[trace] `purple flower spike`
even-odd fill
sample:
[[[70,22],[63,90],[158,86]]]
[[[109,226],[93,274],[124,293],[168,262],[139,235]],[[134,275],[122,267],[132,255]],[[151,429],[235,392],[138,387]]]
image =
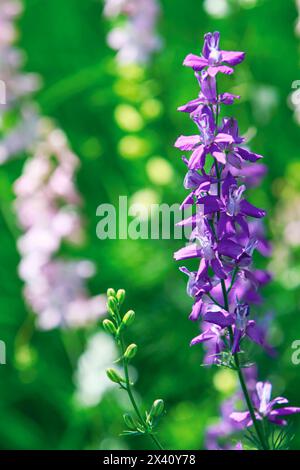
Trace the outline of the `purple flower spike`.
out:
[[[269,323],[260,319],[258,323],[250,317],[254,306],[262,303],[262,297],[257,289],[270,281],[270,274],[253,266],[253,256],[255,249],[264,256],[270,256],[271,248],[266,238],[262,221],[267,212],[249,203],[246,189],[259,185],[267,167],[258,162],[263,156],[251,151],[246,145],[245,139],[240,135],[238,124],[234,118],[225,117],[219,122],[220,106],[232,104],[237,96],[227,93],[218,94],[217,73],[232,74],[234,67],[244,59],[244,52],[225,51],[220,48],[220,33],[206,33],[202,55],[189,54],[183,64],[193,69],[200,88],[199,96],[177,109],[182,112],[189,113],[198,131],[193,135],[179,137],[174,145],[181,150],[191,153],[189,158],[184,156],[183,160],[188,169],[183,185],[190,192],[180,207],[193,209],[192,214],[176,225],[192,228],[188,243],[174,254],[175,260],[184,260],[198,264],[190,271],[186,266],[179,269],[188,276],[187,292],[194,300],[189,320],[200,321],[200,334],[191,340],[191,345],[203,344],[206,350],[204,363],[221,365],[237,369],[248,411],[230,413],[233,419],[229,421],[229,411],[219,427],[211,428],[210,439],[206,440],[208,448],[233,449],[232,445],[219,446],[216,437],[224,437],[246,425],[254,424],[256,434],[261,448],[267,449],[269,445],[268,436],[262,435],[256,419],[266,418],[276,424],[285,424],[282,416],[300,412],[298,407],[276,407],[287,403],[286,399],[281,397],[271,400],[271,384],[258,383],[253,397],[254,411],[249,396],[253,394],[255,379],[248,383],[247,371],[241,372],[249,363],[246,338],[264,349],[273,358],[276,353],[267,342]],[[246,391],[244,381],[248,384],[249,397]],[[236,448],[242,448],[240,443]]]

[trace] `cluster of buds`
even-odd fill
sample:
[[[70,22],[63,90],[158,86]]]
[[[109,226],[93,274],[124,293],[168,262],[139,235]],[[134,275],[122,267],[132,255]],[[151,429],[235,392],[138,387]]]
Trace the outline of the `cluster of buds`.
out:
[[[123,314],[122,311],[122,305],[125,299],[125,291],[120,288],[117,292],[111,288],[107,292],[107,308],[110,318],[103,320],[103,327],[105,331],[113,336],[121,352],[121,356],[117,362],[123,363],[123,373],[110,367],[106,372],[109,379],[120,386],[120,388],[126,391],[133,408],[134,415],[126,413],[123,417],[126,427],[123,435],[149,435],[157,446],[162,448],[154,433],[157,425],[164,412],[164,401],[160,399],[155,399],[149,411],[142,412],[135,399],[133,388],[134,385],[130,378],[129,371],[129,364],[136,355],[139,347],[134,343],[126,344],[124,338],[124,333],[133,323],[135,319],[135,312],[130,310]]]

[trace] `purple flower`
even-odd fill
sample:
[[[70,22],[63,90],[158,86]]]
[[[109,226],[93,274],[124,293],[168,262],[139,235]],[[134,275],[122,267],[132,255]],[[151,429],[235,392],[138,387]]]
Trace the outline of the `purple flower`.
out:
[[[186,57],[183,64],[186,66],[191,67],[196,71],[201,71],[207,67],[207,73],[213,77],[219,72],[226,74],[233,74],[233,68],[228,66],[234,66],[240,63],[244,60],[245,52],[229,51],[220,50],[219,46],[220,38],[220,32],[215,32],[213,33],[207,33],[204,37],[204,45],[201,56],[190,54]]]
[[[225,348],[224,338],[226,333],[225,329],[224,329],[217,325],[209,325],[201,334],[192,339],[190,345],[192,346],[201,343],[208,343],[210,352],[208,355],[206,362],[218,362],[218,356]]]
[[[217,90],[216,77],[218,72],[231,74],[234,70],[230,68],[243,60],[245,53],[224,51],[219,48],[219,33],[207,33],[201,57],[189,54],[183,64],[193,68],[200,87],[200,92],[197,98],[180,107],[179,111],[188,112],[200,131],[195,135],[179,137],[174,145],[183,151],[192,151],[190,159],[182,158],[188,169],[183,186],[190,191],[181,207],[194,206],[193,214],[177,225],[192,227],[189,243],[174,254],[175,260],[193,260],[199,263],[198,270],[190,271],[187,267],[179,268],[189,277],[187,291],[194,300],[190,320],[201,320],[201,333],[191,341],[191,345],[204,344],[206,351],[204,362],[238,368],[243,391],[251,411],[251,406],[244,388],[242,376],[244,377],[253,395],[253,380],[248,384],[247,371],[243,373],[240,367],[245,367],[243,356],[239,357],[243,341],[246,337],[266,350],[272,356],[275,352],[266,342],[270,323],[263,321],[257,322],[250,318],[250,304],[260,304],[262,299],[257,289],[271,280],[268,272],[253,268],[253,254],[256,248],[264,257],[270,255],[270,246],[266,239],[262,222],[265,211],[252,205],[246,198],[246,189],[259,184],[266,170],[265,166],[256,162],[263,157],[245,147],[245,140],[240,134],[236,119],[225,117],[219,125],[220,105],[232,103],[236,97],[227,93],[219,94]],[[298,408],[287,407],[278,409],[274,405],[287,403],[286,399],[280,398],[270,401],[271,387],[257,384],[257,391],[253,398],[258,419],[265,417],[278,424],[283,424],[282,415],[298,412]],[[229,410],[226,417],[208,433],[207,446],[211,448],[213,439],[226,437],[233,427],[251,423],[250,411],[243,413],[231,413],[237,419],[228,423]],[[267,442],[255,426],[262,448],[269,447]],[[233,448],[226,444],[224,448]]]
[[[218,104],[223,104],[228,105],[233,104],[234,100],[240,98],[240,96],[229,93],[224,93],[217,96],[216,77],[209,75],[207,71],[203,70],[201,73],[194,73],[199,83],[200,87],[200,92],[197,98],[178,108],[178,111],[190,113],[194,112],[198,108],[202,106],[214,105]]]
[[[228,134],[217,132],[212,111],[209,107],[205,106],[196,109],[192,114],[192,118],[198,127],[200,134],[188,136],[181,135],[175,142],[175,147],[176,147],[183,151],[192,151],[192,153],[188,165],[189,168],[195,170],[204,168],[206,157],[209,153],[221,163],[226,163],[225,154],[218,145],[232,143],[233,141],[232,137]]]
[[[238,125],[236,120],[232,118],[223,118],[223,124],[220,130],[222,134],[223,133],[227,134],[232,137],[232,142],[222,147],[225,152],[226,150],[227,160],[234,168],[241,169],[244,162],[249,162],[253,163],[262,158],[262,156],[258,154],[251,152],[245,148],[240,146],[244,141],[244,138],[240,137],[239,132]]]
[[[286,406],[278,408],[277,405],[284,405],[289,403],[287,399],[283,397],[277,397],[271,400],[272,386],[270,382],[258,382],[256,385],[256,392],[254,393],[253,400],[256,409],[255,413],[256,419],[263,420],[261,419],[266,419],[275,424],[283,426],[287,424],[286,420],[282,419],[283,416],[286,416],[300,412],[300,407],[296,407]],[[249,411],[243,412],[235,412],[231,413],[230,418],[235,422],[245,426],[251,426],[253,423]]]
[[[208,223],[207,220],[202,217],[192,216],[190,219],[182,222],[184,224],[193,223],[194,219],[196,222],[196,226],[192,232],[190,239],[193,243],[186,246],[177,251],[174,255],[175,260],[182,260],[194,258],[202,258],[197,275],[199,279],[207,275],[208,269],[210,266],[214,272],[220,279],[224,279],[227,277],[226,270],[221,259],[221,255],[236,259],[242,254],[242,248],[234,242],[225,237],[221,240],[217,240]]]
[[[232,327],[233,331],[233,336],[232,353],[234,354],[240,351],[240,341],[246,336],[256,343],[263,347],[266,346],[265,338],[262,330],[257,326],[255,321],[249,319],[249,311],[250,313],[249,305],[238,303],[233,314],[231,314],[224,309],[216,308],[216,306],[212,309],[206,312],[204,317],[205,321],[218,325],[222,328]]]

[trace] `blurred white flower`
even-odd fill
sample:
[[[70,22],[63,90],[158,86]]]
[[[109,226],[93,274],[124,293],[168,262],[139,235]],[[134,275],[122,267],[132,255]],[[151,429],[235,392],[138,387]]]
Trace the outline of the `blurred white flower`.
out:
[[[230,13],[230,7],[228,1],[229,0],[204,0],[203,6],[206,13],[213,17],[218,18],[223,18],[229,15]]]

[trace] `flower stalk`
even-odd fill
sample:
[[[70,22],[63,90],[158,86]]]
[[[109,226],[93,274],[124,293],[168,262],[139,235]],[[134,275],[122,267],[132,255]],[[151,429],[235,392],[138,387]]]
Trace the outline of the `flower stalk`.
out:
[[[130,378],[129,368],[129,364],[136,354],[138,350],[138,346],[133,343],[126,345],[124,336],[124,332],[133,322],[135,318],[134,310],[130,310],[122,316],[121,307],[125,299],[125,291],[121,289],[116,292],[110,288],[107,293],[108,297],[107,307],[111,317],[110,321],[106,318],[103,322],[103,327],[105,331],[113,336],[120,350],[121,356],[117,362],[121,362],[123,367],[123,377],[115,369],[107,369],[107,377],[112,381],[119,384],[120,388],[127,393],[135,415],[134,417],[126,413],[123,417],[127,428],[123,434],[126,435],[148,435],[158,449],[163,450],[163,447],[157,437],[155,429],[164,412],[164,402],[160,398],[154,401],[150,410],[143,413],[136,400],[134,394],[133,384]]]
[[[227,51],[220,48],[220,33],[206,33],[201,56],[190,54],[184,59],[184,65],[193,69],[200,88],[199,96],[177,109],[182,112],[188,113],[197,127],[198,133],[190,136],[180,135],[174,146],[185,152],[191,152],[190,158],[182,157],[188,171],[183,186],[191,192],[182,204],[183,209],[194,204],[194,215],[180,222],[180,226],[191,226],[190,243],[176,252],[174,258],[180,261],[195,260],[197,267],[196,271],[183,266],[179,269],[188,276],[187,292],[195,301],[189,318],[193,321],[200,321],[202,332],[191,341],[191,345],[202,343],[207,347],[206,363],[229,367],[237,371],[244,400],[248,410],[244,412],[232,411],[232,403],[227,407],[230,411],[219,431],[224,438],[224,429],[234,432],[254,425],[257,438],[250,430],[251,441],[259,449],[269,450],[270,437],[264,429],[265,421],[281,426],[287,424],[282,416],[300,412],[300,407],[276,407],[289,402],[283,397],[271,398],[271,383],[258,382],[253,387],[254,372],[248,373],[249,363],[244,361],[245,346],[249,340],[264,348],[269,355],[275,353],[266,340],[267,330],[253,319],[252,304],[260,303],[261,299],[257,292],[259,287],[270,281],[270,275],[265,271],[257,270],[253,264],[253,254],[255,250],[267,257],[270,251],[266,240],[261,219],[266,215],[265,211],[252,205],[245,196],[247,188],[257,184],[265,170],[260,161],[262,156],[249,150],[244,138],[240,136],[237,120],[231,117],[223,117],[220,124],[221,106],[232,105],[239,97],[230,93],[218,93],[217,78],[220,74],[232,75],[235,67],[244,60],[245,52]],[[217,434],[215,428],[210,436]]]

